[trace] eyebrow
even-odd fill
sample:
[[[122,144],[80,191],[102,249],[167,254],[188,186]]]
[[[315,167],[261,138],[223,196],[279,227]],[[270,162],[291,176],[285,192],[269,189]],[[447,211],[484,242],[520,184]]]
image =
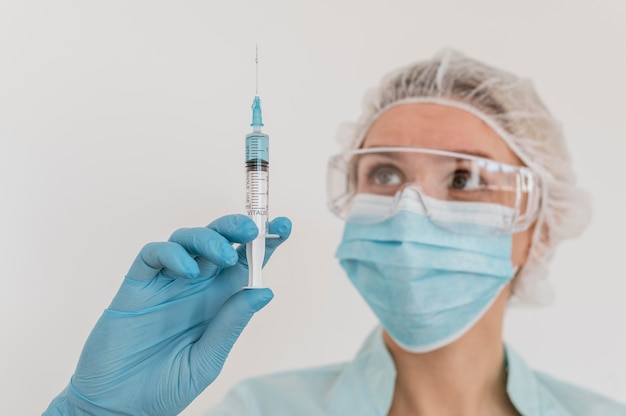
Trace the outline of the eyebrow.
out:
[[[448,150],[445,151],[447,151],[456,153],[460,153],[469,155],[482,158],[491,160],[495,160],[495,158],[490,154],[486,152],[481,150],[471,149],[452,149]]]

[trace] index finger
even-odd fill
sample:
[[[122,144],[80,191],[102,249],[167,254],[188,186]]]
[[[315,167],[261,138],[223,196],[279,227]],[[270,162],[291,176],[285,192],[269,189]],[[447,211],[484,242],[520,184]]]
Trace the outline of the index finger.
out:
[[[195,277],[199,272],[198,266],[194,259],[190,256],[184,248],[178,244],[170,242],[159,242],[157,243],[149,243],[145,245],[135,259],[126,276],[127,279],[141,281],[147,281],[152,279],[160,272],[165,269],[172,275],[190,278]]]
[[[183,247],[189,253],[194,256],[199,256],[220,267],[231,266],[237,262],[237,256],[235,250],[230,242],[222,235],[216,231],[208,228],[186,228],[175,231],[168,241],[176,243]]]
[[[258,228],[252,219],[245,215],[241,214],[235,214],[231,215],[227,215],[219,218],[210,223],[207,228],[214,230],[231,242],[245,244],[255,239],[258,234]]]

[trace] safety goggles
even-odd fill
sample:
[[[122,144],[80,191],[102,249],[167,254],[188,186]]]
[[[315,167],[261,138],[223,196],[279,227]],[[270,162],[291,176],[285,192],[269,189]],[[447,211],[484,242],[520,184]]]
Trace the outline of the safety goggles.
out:
[[[343,219],[356,222],[373,223],[383,221],[401,210],[419,211],[444,228],[464,232],[476,224],[494,233],[516,233],[527,229],[536,218],[540,203],[540,178],[526,167],[507,164],[471,155],[426,148],[404,147],[377,147],[344,152],[334,156],[329,160],[327,174],[328,202],[330,210]]]

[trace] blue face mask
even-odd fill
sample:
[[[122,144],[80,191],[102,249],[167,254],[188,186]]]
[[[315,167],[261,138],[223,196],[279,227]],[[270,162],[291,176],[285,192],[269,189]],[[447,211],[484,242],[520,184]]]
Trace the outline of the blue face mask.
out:
[[[468,210],[468,222],[463,225],[463,234],[445,230],[431,222],[423,212],[401,210],[385,220],[374,224],[347,222],[341,243],[337,250],[336,255],[349,278],[371,308],[393,340],[405,350],[418,353],[431,351],[451,343],[468,331],[485,313],[515,273],[510,258],[513,237],[509,234],[494,235],[480,229],[484,225],[477,225],[470,218],[477,209],[471,206]]]

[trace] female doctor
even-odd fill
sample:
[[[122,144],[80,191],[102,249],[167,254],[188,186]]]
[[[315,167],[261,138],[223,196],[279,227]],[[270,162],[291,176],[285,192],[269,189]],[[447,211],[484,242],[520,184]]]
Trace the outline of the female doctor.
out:
[[[329,208],[345,221],[344,234],[336,255],[347,275],[381,322],[354,359],[346,364],[275,374],[245,381],[236,386],[209,415],[452,415],[456,416],[515,415],[626,415],[626,407],[591,392],[530,370],[503,340],[503,318],[509,302],[544,303],[550,300],[546,266],[560,240],[578,235],[589,221],[588,197],[576,185],[562,131],[528,81],[447,48],[432,58],[391,72],[365,99],[363,114],[358,122],[341,130],[344,151],[330,159],[328,166]],[[248,279],[244,245],[256,237],[258,231],[249,217],[229,214],[203,228],[179,229],[165,242],[147,244],[135,260],[114,299],[95,326],[84,347],[75,372],[66,389],[52,401],[45,415],[176,415],[217,377],[231,348],[252,316],[273,298],[270,289],[242,290]],[[269,232],[280,236],[267,242],[266,260],[290,234],[291,222],[279,217],[269,224]]]

